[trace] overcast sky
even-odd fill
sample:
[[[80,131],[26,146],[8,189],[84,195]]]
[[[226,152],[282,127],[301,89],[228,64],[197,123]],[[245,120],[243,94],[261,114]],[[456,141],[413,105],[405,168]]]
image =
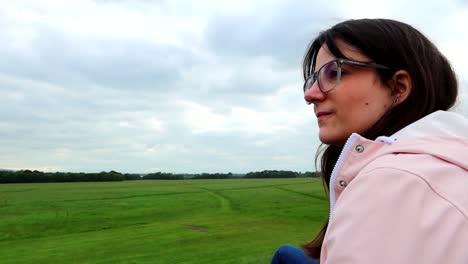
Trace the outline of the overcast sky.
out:
[[[3,0],[0,9],[0,169],[35,169],[45,171],[97,172],[114,170],[122,172],[227,172],[240,173],[270,169],[301,171],[313,171],[315,151],[318,145],[316,120],[311,106],[307,106],[303,100],[301,72],[302,58],[309,42],[321,31],[340,21],[351,18],[380,17],[397,19],[413,25],[433,40],[454,66],[463,90],[457,110],[468,117],[468,51],[468,1],[415,1],[399,0],[382,3],[378,1],[290,1],[243,0],[229,1],[207,0],[127,1],[123,0],[11,1]]]

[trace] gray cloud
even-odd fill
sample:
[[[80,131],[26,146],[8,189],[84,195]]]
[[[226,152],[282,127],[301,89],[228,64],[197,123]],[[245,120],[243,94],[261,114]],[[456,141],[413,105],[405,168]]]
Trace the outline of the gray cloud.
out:
[[[0,55],[5,59],[0,62],[0,71],[7,75],[25,79],[34,80],[75,88],[85,85],[95,85],[115,89],[146,90],[158,90],[162,92],[167,91],[173,82],[178,79],[182,70],[198,59],[190,51],[179,48],[140,41],[131,41],[123,39],[94,39],[72,38],[63,33],[47,28],[36,28],[38,36],[31,41],[29,48],[33,49],[33,54],[26,54],[12,48],[1,50]]]
[[[278,64],[284,68],[295,67],[301,63],[301,60],[309,42],[314,38],[319,31],[324,29],[324,24],[332,20],[338,14],[333,10],[326,7],[329,6],[321,2],[301,1],[295,1],[293,2],[280,2],[276,4],[261,7],[247,14],[218,14],[210,18],[206,32],[208,43],[211,48],[220,53],[226,56],[243,57],[250,57],[265,56],[274,58]]]
[[[0,12],[0,135],[0,168],[30,168],[75,171],[116,170],[126,172],[170,171],[175,172],[244,172],[267,169],[314,170],[314,150],[318,146],[317,129],[311,108],[304,105],[301,89],[301,60],[309,41],[321,30],[336,22],[343,12],[326,2],[294,1],[237,2],[229,4],[206,0],[188,5],[186,1],[82,1],[60,6],[7,4]]]

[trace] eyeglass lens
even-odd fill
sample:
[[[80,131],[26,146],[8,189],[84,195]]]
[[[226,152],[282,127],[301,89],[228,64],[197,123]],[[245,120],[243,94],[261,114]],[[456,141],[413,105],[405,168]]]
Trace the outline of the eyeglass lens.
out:
[[[341,64],[337,61],[331,61],[320,68],[317,74],[317,80],[319,88],[323,92],[327,92],[335,88],[338,84],[340,80],[341,74]],[[312,75],[307,81],[304,86],[304,92],[312,87],[316,80]]]

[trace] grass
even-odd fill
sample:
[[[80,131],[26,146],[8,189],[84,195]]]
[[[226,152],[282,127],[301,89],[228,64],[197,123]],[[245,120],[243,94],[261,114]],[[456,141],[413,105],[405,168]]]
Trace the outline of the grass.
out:
[[[198,180],[164,181],[138,181],[81,183],[0,184],[0,263],[269,263],[273,252],[282,244],[300,244],[310,240],[327,216],[328,208],[319,179],[294,179]]]

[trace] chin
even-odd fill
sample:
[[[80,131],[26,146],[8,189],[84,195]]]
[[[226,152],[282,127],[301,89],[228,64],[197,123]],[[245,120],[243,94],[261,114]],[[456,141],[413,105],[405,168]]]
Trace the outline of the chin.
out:
[[[325,135],[319,134],[319,138],[322,143],[329,145],[339,146],[343,146],[345,143],[347,139],[347,136],[346,138],[340,137],[334,137],[329,135]]]

